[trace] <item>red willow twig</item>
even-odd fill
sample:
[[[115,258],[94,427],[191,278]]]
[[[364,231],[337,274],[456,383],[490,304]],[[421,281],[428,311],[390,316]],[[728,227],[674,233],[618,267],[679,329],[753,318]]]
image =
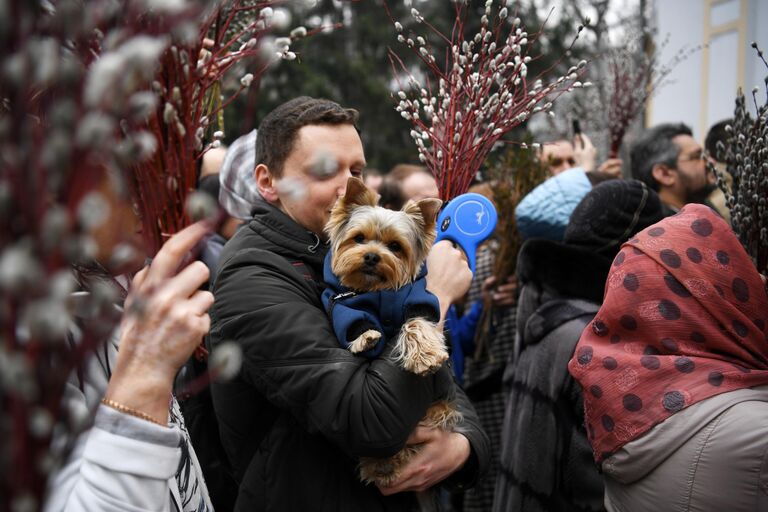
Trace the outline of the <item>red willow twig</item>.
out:
[[[463,2],[456,2],[454,25],[449,39],[424,19],[417,9],[412,9],[411,14],[416,23],[425,25],[430,33],[448,44],[444,66],[438,66],[432,45],[423,37],[405,33],[402,23],[392,20],[398,33],[398,41],[406,45],[422,62],[426,76],[424,86],[418,81],[398,55],[390,49],[390,59],[393,69],[399,69],[409,77],[405,88],[396,74],[399,86],[397,111],[412,124],[411,136],[416,143],[420,159],[436,177],[442,199],[447,200],[467,191],[475,175],[494,146],[511,130],[538,112],[549,112],[553,101],[562,93],[585,86],[578,79],[583,73],[587,61],[582,61],[569,69],[567,73],[546,84],[544,80],[552,66],[530,80],[528,76],[528,66],[535,57],[529,55],[530,46],[537,41],[543,28],[538,33],[529,35],[524,29],[519,18],[510,16],[508,8],[501,6],[493,13],[493,0],[487,0],[479,32],[467,39],[465,25],[468,6]]]
[[[128,105],[151,76],[154,52],[165,35],[195,20],[196,10],[188,7],[170,16],[139,11],[136,2],[113,3],[96,0],[88,3],[11,1],[0,31],[0,66],[5,73],[0,85],[0,306],[3,312],[0,345],[0,403],[6,414],[0,424],[0,510],[40,510],[49,475],[62,461],[49,451],[54,428],[77,434],[84,424],[77,411],[61,410],[61,400],[67,381],[112,330],[118,319],[112,304],[119,299],[115,289],[95,282],[94,291],[84,302],[84,309],[92,311],[98,320],[80,326],[81,335],[70,342],[72,306],[68,299],[75,286],[70,266],[93,258],[93,241],[88,235],[97,214],[83,209],[82,201],[101,184],[108,172],[118,180],[127,170],[127,162],[137,154],[129,146],[140,136],[138,124],[127,120],[133,116]],[[119,74],[104,72],[120,58]]]
[[[633,37],[620,46],[609,50],[605,56],[608,62],[609,75],[607,79],[609,84],[606,118],[609,143],[609,158],[617,158],[624,138],[630,126],[641,113],[652,96],[665,83],[667,77],[674,67],[703,47],[684,48],[678,51],[666,65],[660,65],[658,57],[661,49],[666,46],[667,40],[662,41],[660,47],[645,55],[638,45],[642,37]]]
[[[166,238],[189,224],[191,220],[185,208],[187,197],[195,187],[197,176],[197,160],[223,136],[222,110],[254,82],[258,84],[261,75],[278,59],[294,60],[295,54],[289,48],[291,41],[307,35],[306,30],[294,30],[290,38],[277,38],[278,45],[259,46],[271,31],[272,6],[282,2],[232,0],[222,3],[211,11],[201,25],[198,37],[186,44],[176,41],[161,56],[161,70],[152,85],[159,99],[148,127],[156,142],[157,149],[153,156],[135,166],[131,183],[134,197],[138,197],[144,237],[151,255],[159,249]],[[240,78],[240,87],[225,100],[220,93],[224,76],[240,61],[254,61],[254,69]],[[235,27],[237,21],[248,14],[253,18],[243,28]],[[212,135],[215,140],[206,146],[203,141]]]
[[[156,251],[164,233],[172,233],[188,221],[183,213],[184,197],[194,185],[194,161],[205,149],[203,142],[216,123],[206,119],[207,111],[216,115],[225,102],[213,94],[214,86],[236,62],[259,54],[257,44],[269,27],[266,13],[253,28],[258,39],[233,53],[234,37],[219,29],[212,48],[218,55],[198,65],[204,35],[208,35],[215,13],[243,1],[220,0],[202,21],[197,1],[181,7],[159,5],[154,12],[145,12],[145,1],[34,2],[9,0],[0,29],[0,175],[0,403],[5,414],[0,423],[0,510],[41,510],[49,475],[63,462],[67,454],[50,452],[54,426],[74,438],[88,420],[60,406],[68,379],[82,370],[85,359],[104,343],[120,318],[114,306],[121,291],[96,279],[88,281],[90,293],[82,305],[94,318],[80,327],[80,336],[72,336],[72,291],[76,288],[70,266],[92,263],[94,242],[89,231],[104,214],[84,208],[83,197],[100,197],[98,188],[108,176],[118,183],[128,182],[143,214],[144,231]],[[271,48],[263,61],[295,57],[286,44]],[[237,13],[264,12],[272,2],[250,2],[254,5]],[[245,75],[241,90],[256,77]],[[183,36],[192,27],[193,41]]]

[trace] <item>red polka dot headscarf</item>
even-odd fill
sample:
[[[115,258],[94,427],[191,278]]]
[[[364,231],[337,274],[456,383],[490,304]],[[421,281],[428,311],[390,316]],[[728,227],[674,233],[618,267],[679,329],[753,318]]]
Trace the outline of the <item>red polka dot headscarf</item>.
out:
[[[768,295],[764,284],[754,265],[727,224],[706,206],[689,204],[677,214],[650,227],[625,244],[615,258],[607,281],[603,305],[593,320],[583,331],[568,369],[583,388],[587,432],[596,460],[600,462],[631,440],[638,438],[654,426],[684,408],[712,396],[737,389],[768,384]]]

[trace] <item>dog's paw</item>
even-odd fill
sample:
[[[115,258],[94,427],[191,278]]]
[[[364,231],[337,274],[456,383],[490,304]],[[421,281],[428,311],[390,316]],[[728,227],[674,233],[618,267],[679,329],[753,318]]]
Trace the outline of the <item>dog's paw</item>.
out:
[[[367,484],[372,483],[378,486],[388,487],[397,479],[398,475],[394,462],[394,458],[381,459],[363,458],[360,463],[359,469],[361,481]]]
[[[444,336],[434,323],[421,318],[415,318],[407,321],[404,325],[398,340],[397,358],[403,368],[408,371],[420,375],[428,375],[438,370],[449,357],[445,345]]]
[[[373,348],[377,344],[381,337],[381,333],[375,330],[368,330],[352,341],[349,347],[349,350],[354,353],[359,353],[367,351]]]
[[[403,360],[403,369],[421,376],[429,375],[437,372],[448,358],[448,353],[443,349],[432,353],[420,353],[416,354],[412,357]]]
[[[359,468],[359,472],[361,481],[367,484],[372,483],[380,487],[389,487],[399,479],[402,473],[402,468],[418,453],[419,447],[407,446],[391,457],[382,459],[370,458],[361,458]]]

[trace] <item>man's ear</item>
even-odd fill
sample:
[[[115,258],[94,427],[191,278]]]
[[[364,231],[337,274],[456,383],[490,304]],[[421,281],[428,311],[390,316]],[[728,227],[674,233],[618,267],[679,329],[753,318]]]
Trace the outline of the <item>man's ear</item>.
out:
[[[670,187],[674,186],[678,179],[677,170],[672,168],[665,164],[661,163],[654,165],[652,169],[652,177],[658,182],[660,186],[666,187]]]
[[[279,200],[275,180],[272,174],[266,165],[262,164],[258,164],[255,169],[254,172],[255,179],[259,193],[264,199],[270,203],[277,203]]]

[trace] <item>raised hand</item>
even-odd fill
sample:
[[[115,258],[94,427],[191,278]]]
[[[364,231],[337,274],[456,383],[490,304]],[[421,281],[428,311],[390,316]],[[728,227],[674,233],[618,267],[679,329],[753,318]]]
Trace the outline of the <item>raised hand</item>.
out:
[[[174,377],[179,367],[188,359],[210,328],[210,320],[207,311],[213,302],[212,293],[198,289],[208,279],[209,271],[202,262],[196,261],[180,269],[189,252],[209,231],[205,223],[197,223],[181,231],[169,239],[157,254],[151,265],[143,269],[134,277],[121,324],[118,358],[105,397],[124,406],[147,414],[161,423],[167,421],[168,407]]]

